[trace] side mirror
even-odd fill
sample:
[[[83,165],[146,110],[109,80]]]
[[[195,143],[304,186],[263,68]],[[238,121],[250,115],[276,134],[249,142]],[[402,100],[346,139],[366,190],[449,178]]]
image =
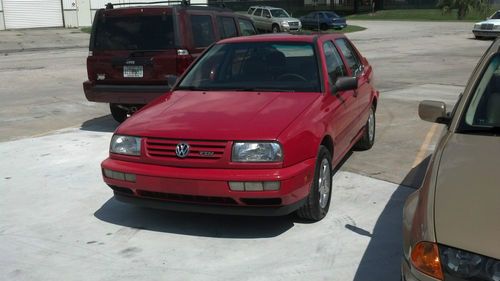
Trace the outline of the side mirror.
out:
[[[444,102],[436,101],[425,100],[425,101],[420,102],[418,111],[420,119],[430,122],[444,124],[449,124],[451,118],[447,114],[446,108],[446,104]]]
[[[168,75],[166,76],[168,85],[171,89],[174,86],[177,81],[178,77],[175,75]]]
[[[332,87],[332,93],[336,93],[340,91],[356,90],[358,87],[358,78],[356,77],[339,77],[336,81],[334,85]]]

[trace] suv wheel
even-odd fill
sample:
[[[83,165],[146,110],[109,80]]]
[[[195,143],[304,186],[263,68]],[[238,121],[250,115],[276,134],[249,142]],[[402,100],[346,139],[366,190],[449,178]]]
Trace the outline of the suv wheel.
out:
[[[325,31],[329,28],[328,27],[327,25],[323,23],[323,24],[320,25],[320,29]]]
[[[110,104],[110,109],[112,117],[118,122],[121,123],[126,120],[128,111],[124,109],[120,108],[118,104]]]
[[[367,150],[371,148],[373,146],[375,138],[375,130],[376,126],[375,109],[373,105],[372,106],[370,110],[370,114],[365,126],[365,131],[364,129],[363,137],[356,143],[355,148],[361,150]]]
[[[272,28],[272,32],[275,33],[279,33],[280,31],[280,29],[278,25],[277,24],[273,24]]]
[[[304,219],[315,221],[319,221],[325,217],[329,209],[332,186],[332,178],[331,155],[330,151],[324,146],[320,146],[320,147],[317,159],[314,177],[311,189],[305,203],[297,212],[298,216]]]

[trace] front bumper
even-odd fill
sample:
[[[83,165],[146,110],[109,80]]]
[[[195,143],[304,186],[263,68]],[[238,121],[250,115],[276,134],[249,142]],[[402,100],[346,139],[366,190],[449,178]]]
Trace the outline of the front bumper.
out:
[[[439,280],[434,278],[423,273],[422,273],[410,266],[408,259],[407,261],[403,256],[401,263],[401,280],[404,281],[441,281]]]
[[[473,34],[477,37],[484,37],[495,38],[499,36],[500,34],[500,30],[473,30]]]
[[[169,85],[104,85],[92,83],[91,81],[85,81],[83,84],[84,93],[88,101],[99,102],[123,104],[146,104],[169,91]]]
[[[241,215],[286,215],[296,210],[302,205],[310,190],[314,174],[315,159],[310,159],[289,167],[277,169],[224,169],[190,168],[173,167],[123,161],[108,158],[100,164],[103,169],[136,175],[135,182],[113,179],[103,176],[104,181],[114,190],[116,199],[129,203],[155,208],[183,211]],[[229,181],[246,182],[280,181],[280,189],[276,191],[232,191],[229,187]]]

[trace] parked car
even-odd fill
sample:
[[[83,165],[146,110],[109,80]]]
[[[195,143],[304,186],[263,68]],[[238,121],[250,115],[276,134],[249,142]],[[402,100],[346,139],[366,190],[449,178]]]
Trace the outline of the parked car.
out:
[[[402,280],[412,281],[451,280],[455,281],[466,280],[500,280],[500,171],[500,41],[497,40],[487,51],[474,71],[463,93],[451,113],[447,113],[445,103],[436,101],[423,101],[419,107],[419,115],[424,120],[447,125],[431,159],[422,186],[407,199],[403,213],[403,243]]]
[[[490,17],[489,17],[484,21],[476,23],[473,28],[473,33],[476,39],[489,38],[496,38],[500,33],[500,10],[496,12]]]
[[[274,7],[266,6],[251,6],[247,12],[254,22],[257,29],[267,32],[272,32],[274,33],[281,32],[300,31],[302,27],[300,20],[292,17],[283,9]]]
[[[111,141],[109,158],[102,162],[103,179],[114,191],[117,200],[144,206],[185,211],[256,215],[284,215],[297,210],[301,217],[312,220],[321,220],[328,212],[331,192],[332,168],[336,167],[351,148],[368,149],[372,147],[375,137],[375,114],[379,94],[371,83],[373,75],[372,67],[345,36],[332,34],[312,35],[271,34],[225,39],[215,44],[188,69],[169,93],[155,100],[118,127]]]
[[[345,17],[341,17],[334,12],[330,11],[315,11],[301,17],[300,19],[303,28],[316,29],[326,30],[329,29],[342,29],[348,26],[347,25]]]
[[[109,103],[112,116],[117,122],[122,122],[132,113],[155,98],[167,92],[174,81],[207,46],[220,39],[243,35],[252,35],[257,33],[250,17],[235,14],[231,10],[217,7],[191,6],[185,2],[179,5],[153,5],[115,8],[111,5],[96,12],[92,28],[87,64],[88,80],[83,83],[84,92],[88,101]]]

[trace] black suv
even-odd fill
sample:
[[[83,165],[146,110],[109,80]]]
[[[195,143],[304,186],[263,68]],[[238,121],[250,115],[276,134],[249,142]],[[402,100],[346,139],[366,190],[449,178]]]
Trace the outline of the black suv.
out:
[[[158,2],[146,3],[141,6],[133,6],[117,8],[117,4],[108,4],[105,9],[97,10],[93,23],[87,62],[88,81],[83,82],[84,93],[89,101],[110,103],[110,108],[113,118],[120,123],[136,110],[169,90],[170,84],[185,71],[194,59],[208,46],[218,40],[231,37],[257,34],[256,29],[251,19],[245,16],[236,14],[227,8],[219,7],[190,5],[187,1],[178,2],[174,5],[159,5]],[[176,1],[164,2],[171,3]]]

